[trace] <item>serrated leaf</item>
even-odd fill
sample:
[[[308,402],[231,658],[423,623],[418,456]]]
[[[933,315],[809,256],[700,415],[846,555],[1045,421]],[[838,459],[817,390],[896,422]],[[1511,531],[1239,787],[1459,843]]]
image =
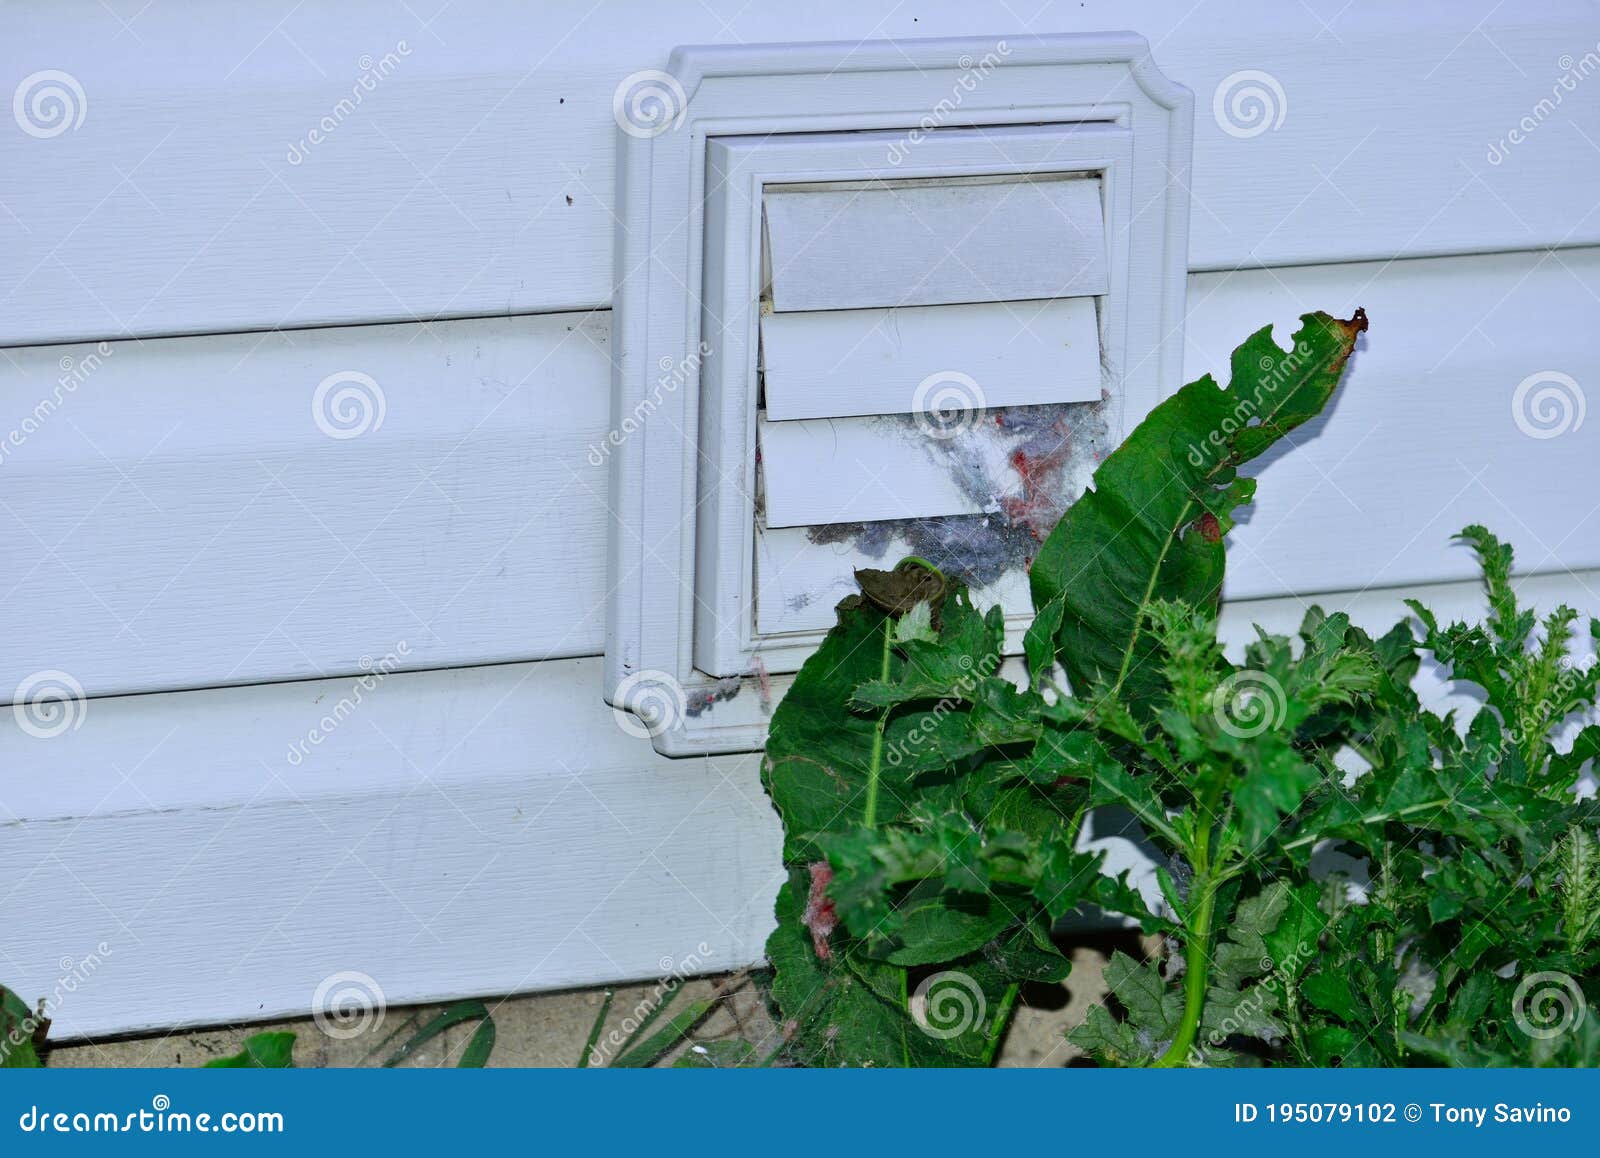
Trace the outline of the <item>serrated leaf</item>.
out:
[[[1208,376],[1188,385],[1157,406],[1095,472],[1093,483],[1047,538],[1029,569],[1035,609],[1060,601],[1063,619],[1056,635],[1057,651],[1076,690],[1104,681],[1130,703],[1141,704],[1160,691],[1161,679],[1146,620],[1155,600],[1177,600],[1197,608],[1216,608],[1224,571],[1223,537],[1232,525],[1234,509],[1251,498],[1254,482],[1238,478],[1236,470],[1321,411],[1335,388],[1358,335],[1367,328],[1366,316],[1359,311],[1347,322],[1320,313],[1305,315],[1288,352],[1273,343],[1270,327],[1253,334],[1233,354],[1231,384],[1222,389]]]

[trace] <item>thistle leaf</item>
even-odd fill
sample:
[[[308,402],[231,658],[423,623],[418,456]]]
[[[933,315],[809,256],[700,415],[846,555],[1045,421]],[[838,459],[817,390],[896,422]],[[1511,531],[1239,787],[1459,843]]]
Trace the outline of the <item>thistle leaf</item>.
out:
[[[1223,535],[1233,526],[1233,510],[1253,497],[1254,481],[1238,477],[1238,469],[1321,411],[1335,388],[1358,335],[1368,327],[1360,310],[1348,322],[1321,313],[1305,315],[1290,352],[1278,347],[1265,327],[1233,352],[1231,384],[1224,390],[1209,376],[1189,384],[1156,407],[1096,471],[1093,486],[1071,508],[1044,543],[1029,572],[1035,607],[1042,610],[1060,599],[1062,613],[1055,646],[1072,686],[1080,692],[1103,680],[1127,702],[1138,704],[1161,686],[1147,616],[1156,599],[1177,600],[1205,610],[1217,607],[1224,571]]]

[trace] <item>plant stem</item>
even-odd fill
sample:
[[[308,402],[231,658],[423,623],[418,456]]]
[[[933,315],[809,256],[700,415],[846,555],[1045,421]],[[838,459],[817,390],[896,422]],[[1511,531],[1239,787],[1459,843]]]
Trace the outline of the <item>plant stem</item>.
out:
[[[884,744],[884,734],[890,710],[885,708],[876,722],[869,757],[866,796],[863,815],[863,825],[869,829],[875,829],[880,775]],[[887,682],[890,676],[894,619],[890,616],[885,616],[883,626],[884,632],[880,670],[880,680]]]
[[[1192,911],[1185,951],[1185,1004],[1178,1031],[1171,1044],[1155,1065],[1159,1067],[1170,1067],[1185,1064],[1198,1032],[1207,987],[1210,958],[1210,938],[1217,886],[1208,878],[1197,874],[1195,879],[1201,890]]]
[[[991,1023],[982,1060],[984,1066],[992,1065],[1004,1030],[1009,1021],[1012,1010],[1020,991],[1020,983],[1012,982],[1007,987],[995,1016]]]

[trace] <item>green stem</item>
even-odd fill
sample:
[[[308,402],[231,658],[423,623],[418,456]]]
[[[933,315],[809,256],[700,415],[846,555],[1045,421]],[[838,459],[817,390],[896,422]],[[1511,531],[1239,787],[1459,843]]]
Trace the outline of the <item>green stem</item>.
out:
[[[886,708],[880,715],[875,726],[870,752],[863,820],[864,826],[869,829],[875,828],[885,730],[890,710]],[[885,615],[883,626],[884,632],[880,670],[880,680],[887,682],[890,676],[894,619]]]
[[[1168,1049],[1154,1064],[1159,1067],[1171,1067],[1185,1064],[1198,1032],[1209,976],[1211,929],[1217,888],[1208,877],[1197,873],[1195,880],[1200,890],[1196,904],[1192,909],[1185,952],[1185,1004],[1178,1031]]]
[[[981,1064],[986,1067],[992,1065],[1000,1043],[1001,1037],[1008,1022],[1014,1005],[1020,992],[1020,983],[1013,982],[1008,984],[988,1033]]]

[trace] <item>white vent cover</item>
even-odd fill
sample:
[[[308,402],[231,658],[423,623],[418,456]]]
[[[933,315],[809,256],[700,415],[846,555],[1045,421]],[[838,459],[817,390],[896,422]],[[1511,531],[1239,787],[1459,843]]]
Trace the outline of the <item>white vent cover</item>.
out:
[[[672,755],[759,747],[772,701],[833,621],[833,604],[854,589],[853,570],[920,553],[970,580],[980,601],[1000,602],[1018,628],[1028,616],[1026,567],[1037,542],[1123,430],[1178,384],[1185,260],[1190,97],[1157,75],[1141,39],[1120,35],[1000,41],[679,49],[671,65],[684,99],[652,131],[623,132],[616,328],[619,350],[612,439],[613,589],[607,652],[608,698],[638,715],[659,749]]]

